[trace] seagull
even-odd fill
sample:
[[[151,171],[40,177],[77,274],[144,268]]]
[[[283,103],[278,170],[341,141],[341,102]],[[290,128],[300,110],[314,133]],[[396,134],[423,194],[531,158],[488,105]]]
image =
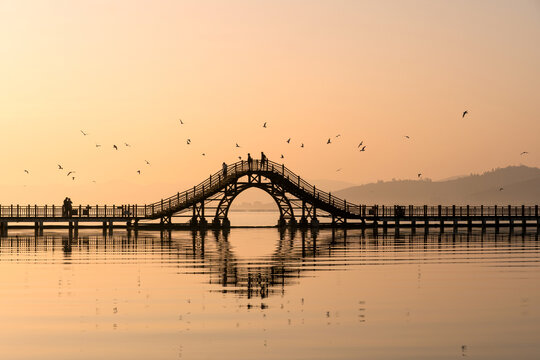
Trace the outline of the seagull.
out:
[[[79,131],[85,136],[89,134],[86,133],[82,130]]]
[[[237,144],[239,143],[236,143],[236,147],[239,148],[241,147]]]
[[[183,119],[179,119],[181,125],[183,125],[184,124],[182,120]]]
[[[115,145],[113,145],[113,148],[116,150],[118,150],[118,147]]]
[[[407,135],[403,136],[408,139],[409,139],[411,138]]]
[[[266,128],[267,127],[267,123],[266,121],[263,125],[263,128]]]
[[[290,143],[291,139],[292,138],[288,138],[287,143]]]
[[[205,156],[207,154],[203,153],[202,152],[202,156]]]
[[[237,157],[239,158],[237,159],[242,160],[242,157],[240,156]]]
[[[418,173],[417,177],[418,176],[419,179],[422,175],[421,173]]]
[[[462,118],[464,118],[468,113],[468,112],[466,109],[462,114]]]
[[[498,191],[503,191],[505,189],[502,187],[498,189],[500,190]]]
[[[365,144],[360,150],[360,152],[364,152],[366,147]]]
[[[335,171],[337,172],[341,171],[341,168],[340,168]]]
[[[357,147],[357,148],[361,148],[359,147],[363,145],[363,141],[361,141]]]
[[[341,136],[341,134],[337,134],[335,137],[337,138]]]
[[[141,172],[140,169],[139,171],[138,169],[137,172],[140,176]]]
[[[68,176],[73,173],[75,173],[75,171],[69,171],[66,176]]]
[[[94,180],[91,181],[94,183],[96,183],[96,181]]]
[[[526,151],[523,152],[522,151],[520,155],[524,155],[529,153]]]
[[[75,180],[75,177],[73,175],[72,180]]]
[[[29,174],[29,171],[25,169],[24,172],[28,174]]]
[[[302,143],[301,146],[301,148],[304,148],[304,143]]]
[[[189,146],[190,142],[191,144],[191,140],[188,138],[186,142]]]
[[[131,146],[127,143],[124,143],[126,147],[130,147]]]
[[[58,169],[63,169],[63,168],[59,163],[58,165]]]
[[[146,160],[145,161],[147,165],[150,165],[150,162]]]
[[[285,158],[284,157],[282,153],[281,155],[281,159]]]
[[[329,137],[326,144],[330,144],[331,143],[331,139]]]
[[[94,145],[97,147],[95,148],[101,147],[101,145],[99,144]]]

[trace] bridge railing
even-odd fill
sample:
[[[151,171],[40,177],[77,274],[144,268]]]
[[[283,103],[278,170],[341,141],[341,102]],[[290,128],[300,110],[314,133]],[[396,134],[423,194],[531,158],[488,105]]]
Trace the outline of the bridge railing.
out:
[[[389,206],[371,206],[361,205],[361,213],[363,216],[388,217],[446,217],[539,217],[539,212],[538,205],[532,206],[513,206],[509,205],[505,206],[440,206],[430,206],[426,205],[422,206],[401,206],[397,205]]]

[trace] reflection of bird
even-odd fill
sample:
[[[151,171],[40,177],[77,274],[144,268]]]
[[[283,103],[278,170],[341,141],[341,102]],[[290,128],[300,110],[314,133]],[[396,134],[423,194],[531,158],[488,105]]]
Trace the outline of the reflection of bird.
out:
[[[240,147],[237,142],[235,145],[235,147],[240,148]]]
[[[63,169],[63,168],[59,163],[58,165],[58,169]]]
[[[419,179],[422,175],[421,173],[418,173],[417,177],[418,176]]]
[[[66,176],[68,176],[73,173],[75,173],[75,171],[69,171]]]
[[[113,148],[116,150],[118,150],[118,147],[115,145],[113,145]]]
[[[191,144],[191,140],[188,138],[186,142],[189,146],[190,142]]]
[[[524,155],[529,153],[526,151],[523,152],[522,151],[520,155]]]
[[[468,112],[466,109],[462,114],[462,118],[466,117],[465,116],[466,114],[467,116]]]
[[[360,152],[364,152],[366,147],[367,146],[363,146],[360,150]]]
[[[24,172],[28,174],[29,174],[29,171],[25,169]]]
[[[150,165],[150,162],[146,160],[145,161],[147,165]]]
[[[89,134],[86,133],[82,130],[79,131],[85,136]]]
[[[183,125],[184,124],[182,120],[183,119],[179,119],[181,125]]]
[[[292,138],[288,138],[287,143],[290,143],[291,139]]]
[[[498,189],[500,190],[498,191],[503,191],[505,189],[502,187]]]
[[[281,153],[281,159],[285,158],[284,157],[283,153],[282,155]]]
[[[363,141],[361,141],[357,147],[357,148],[361,148],[359,147],[363,145]]]
[[[266,122],[263,124],[263,128],[266,128],[267,127],[267,123]]]
[[[141,173],[141,170],[137,170],[137,172],[140,176]]]
[[[326,144],[330,144],[331,143],[331,139],[329,137]]]

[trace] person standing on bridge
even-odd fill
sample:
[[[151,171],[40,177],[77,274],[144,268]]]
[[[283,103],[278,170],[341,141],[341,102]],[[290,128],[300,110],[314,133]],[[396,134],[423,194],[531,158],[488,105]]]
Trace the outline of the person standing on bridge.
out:
[[[68,200],[68,197],[66,197],[63,202],[62,211],[62,217],[67,217]]]
[[[267,167],[267,160],[268,160],[265,154],[263,153],[265,152],[261,152],[261,168]]]
[[[252,158],[249,152],[248,154],[247,160],[248,164],[248,169],[251,170],[252,170],[253,159]]]
[[[66,215],[67,217],[71,217],[72,215],[72,202],[70,198],[68,196],[66,206]]]
[[[223,178],[225,179],[227,175],[227,169],[228,167],[226,163],[224,162],[223,161],[222,168],[223,174]]]

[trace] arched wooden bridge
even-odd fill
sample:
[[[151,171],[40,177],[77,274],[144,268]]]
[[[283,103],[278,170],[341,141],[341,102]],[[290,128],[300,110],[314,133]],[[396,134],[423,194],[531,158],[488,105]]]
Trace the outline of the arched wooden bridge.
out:
[[[75,206],[67,214],[61,206],[13,205],[0,207],[0,234],[6,235],[9,222],[23,223],[33,222],[36,230],[42,231],[44,222],[68,223],[70,228],[77,229],[80,223],[102,222],[102,227],[112,229],[115,223],[137,228],[140,222],[149,222],[161,229],[170,228],[175,225],[171,219],[179,217],[189,218],[188,224],[191,228],[222,227],[230,226],[228,214],[231,205],[235,198],[246,189],[257,188],[266,192],[274,199],[280,212],[278,226],[318,226],[320,217],[331,218],[331,226],[346,226],[349,219],[361,226],[404,227],[431,227],[438,226],[442,230],[447,226],[457,227],[464,226],[468,228],[481,227],[520,226],[524,229],[528,226],[534,226],[540,230],[540,215],[538,205],[530,206],[426,206],[402,206],[398,205],[386,206],[369,206],[350,203],[318,188],[310,184],[281,164],[271,161],[255,160],[251,163],[241,161],[228,165],[226,171],[222,170],[211,175],[204,181],[192,188],[154,203],[142,205],[132,204],[117,205]]]

